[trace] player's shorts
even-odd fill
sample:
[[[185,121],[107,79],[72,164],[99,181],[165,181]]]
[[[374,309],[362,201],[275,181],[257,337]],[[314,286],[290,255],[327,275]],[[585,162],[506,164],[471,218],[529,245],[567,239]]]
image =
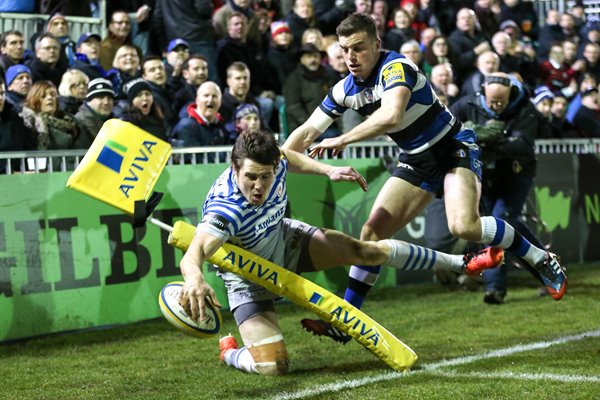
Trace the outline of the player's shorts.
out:
[[[449,132],[445,137],[428,149],[417,154],[400,153],[397,166],[393,171],[392,175],[434,194],[440,198],[443,194],[444,176],[451,170],[458,167],[467,168],[474,172],[481,181],[482,174],[482,164],[480,160],[480,150],[476,142],[476,136],[473,130],[464,128],[459,122]]]
[[[282,228],[283,238],[276,251],[283,252],[282,257],[271,257],[272,260],[279,259],[283,260],[281,267],[297,273],[310,272],[314,272],[315,268],[309,254],[308,247],[310,240],[317,228],[299,221],[285,218],[282,222]],[[235,274],[228,272],[219,272],[218,274],[223,280],[227,289],[229,305],[236,319],[238,325],[246,319],[259,312],[265,305],[257,304],[257,310],[248,312],[248,308],[242,309],[244,315],[238,316],[236,310],[242,305],[249,303],[271,303],[264,311],[272,309],[272,301],[278,297],[261,286],[248,281]]]

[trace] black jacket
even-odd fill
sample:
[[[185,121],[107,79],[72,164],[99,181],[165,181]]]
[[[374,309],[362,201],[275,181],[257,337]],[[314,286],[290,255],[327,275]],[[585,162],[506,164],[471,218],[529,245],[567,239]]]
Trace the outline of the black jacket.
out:
[[[535,175],[536,160],[534,151],[535,139],[543,117],[536,109],[523,92],[519,92],[519,95],[515,95],[507,107],[497,118],[493,118],[486,109],[485,100],[481,94],[477,93],[461,98],[450,107],[451,112],[463,122],[470,121],[478,125],[484,126],[488,120],[495,119],[506,122],[505,128],[502,136],[496,141],[485,143],[479,141],[482,151],[485,170],[504,175],[518,173],[528,173],[531,177]]]
[[[156,0],[155,8],[152,17],[151,30],[154,31],[159,42],[160,49],[165,49],[169,41],[178,38],[184,39],[191,43],[196,42],[211,42],[215,40],[215,32],[212,24],[213,2],[210,0]]]

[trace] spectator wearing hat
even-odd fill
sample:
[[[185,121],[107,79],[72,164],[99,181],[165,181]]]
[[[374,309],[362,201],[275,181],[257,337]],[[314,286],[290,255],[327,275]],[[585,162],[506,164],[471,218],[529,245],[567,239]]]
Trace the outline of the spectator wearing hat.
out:
[[[69,24],[65,16],[61,12],[56,12],[50,15],[46,28],[46,32],[50,33],[55,36],[61,45],[61,49],[59,61],[59,65],[62,67],[67,68],[72,65],[75,59],[76,49],[75,43],[69,35]]]
[[[84,102],[80,107],[75,116],[83,128],[82,134],[84,137],[88,147],[94,141],[104,122],[113,117],[114,97],[114,93],[112,83],[108,80],[104,78],[97,78],[88,82],[87,89],[87,95]]]
[[[274,82],[273,89],[277,94],[281,94],[282,90],[283,84],[289,75],[294,69],[298,63],[295,52],[292,46],[293,37],[288,24],[284,21],[275,21],[270,25],[271,37],[271,44],[267,56],[269,67],[274,73],[272,78]]]
[[[3,77],[9,67],[16,64],[25,64],[25,43],[23,35],[20,31],[14,30],[10,30],[0,34],[0,73]]]
[[[6,101],[12,105],[17,112],[20,112],[26,97],[32,86],[32,75],[31,70],[26,66],[19,63],[8,68],[6,72],[6,84],[7,88],[6,97]]]
[[[190,58],[189,43],[183,39],[177,38],[170,41],[167,47],[167,52],[165,66],[167,77],[167,87],[174,93],[175,93],[182,88],[185,82],[181,74],[183,63]]]
[[[235,126],[235,130],[238,134],[247,130],[257,130],[261,129],[261,122],[259,109],[255,105],[251,104],[243,103],[238,106],[234,112],[233,121],[232,121]],[[230,140],[235,140],[237,137],[237,135],[233,138],[230,137]]]
[[[456,15],[456,28],[448,37],[448,42],[453,53],[461,56],[456,58],[456,65],[453,65],[457,73],[457,84],[461,85],[464,78],[468,76],[475,71],[475,62],[478,56],[492,48],[478,28],[478,23],[474,11],[468,8],[461,8]]]
[[[600,138],[600,102],[598,89],[594,87],[587,90],[582,93],[582,97],[581,106],[574,117],[573,122],[575,128],[581,137],[588,138]]]
[[[124,91],[127,96],[126,104],[120,103],[115,109],[115,116],[120,119],[131,123],[159,138],[166,141],[169,135],[168,125],[163,112],[160,107],[154,99],[150,86],[147,81],[141,78],[137,78],[126,83],[124,87]]]
[[[190,104],[187,108],[187,115],[177,123],[173,131],[173,138],[181,142],[183,147],[213,146],[218,145],[230,144],[228,137],[223,125],[223,120],[219,113],[222,98],[221,91],[218,85],[211,81],[205,81],[198,89],[196,98],[194,104]],[[203,155],[196,155],[196,163],[203,162],[204,158]],[[212,153],[207,159],[211,162],[215,161],[215,157]],[[219,160],[225,163],[225,156],[219,153]],[[187,157],[185,161],[190,162],[191,157]]]
[[[89,79],[84,73],[79,70],[73,69],[69,69],[64,73],[58,88],[59,98],[59,109],[70,114],[75,114],[79,109],[85,100],[87,93],[87,87]]]
[[[35,58],[26,62],[32,73],[32,78],[34,83],[41,80],[49,80],[56,86],[58,86],[63,75],[67,68],[67,63],[59,64],[61,47],[59,42],[51,33],[44,33],[35,40]]]
[[[298,53],[299,60],[299,64],[291,73],[285,83],[283,89],[283,94],[285,99],[287,123],[289,131],[291,132],[304,123],[318,106],[327,94],[329,87],[334,84],[329,78],[325,69],[321,64],[323,53],[314,45],[309,43],[301,47]],[[340,132],[334,124],[322,134],[318,140],[331,137],[339,136]]]
[[[0,74],[0,152],[9,151],[14,151],[35,150],[35,141],[33,137],[24,135],[25,129],[22,120],[13,106],[5,99],[6,89],[3,78]],[[6,160],[0,160],[0,174],[4,174],[7,166]],[[11,164],[11,170],[19,170],[20,166],[18,160],[14,160]]]
[[[164,64],[160,57],[156,56],[148,56],[143,59],[141,70],[141,76],[148,84],[152,93],[154,103],[158,105],[162,112],[169,131],[178,122],[177,114],[174,107],[174,93],[167,86],[167,72]]]
[[[90,80],[107,76],[106,72],[100,64],[100,45],[101,37],[95,33],[89,32],[81,34],[77,42],[77,51],[72,68],[80,70],[87,75]]]
[[[540,86],[534,90],[533,95],[530,99],[533,104],[543,118],[540,122],[540,127],[537,134],[536,139],[549,139],[558,138],[551,127],[553,116],[551,111],[554,98],[555,97],[548,87],[544,86]]]
[[[198,87],[208,79],[208,62],[202,55],[193,55],[185,61],[182,67],[182,77],[184,80],[184,86],[176,92],[174,101],[176,113],[179,115],[183,108],[195,100]]]
[[[118,49],[125,45],[130,45],[135,49],[138,55],[138,58],[141,58],[142,53],[140,49],[132,43],[131,34],[131,22],[126,11],[122,10],[116,10],[111,15],[108,27],[108,35],[100,42],[100,63],[103,69],[107,71],[112,67]],[[116,85],[114,90],[117,90]]]
[[[190,54],[201,54],[209,62],[209,79],[216,80],[216,64],[215,45],[216,37],[212,19],[214,8],[213,1],[207,0],[190,1],[186,0],[156,0],[154,12],[152,16],[151,29],[158,41],[159,48],[165,49],[170,41],[177,38],[185,39],[188,43]]]

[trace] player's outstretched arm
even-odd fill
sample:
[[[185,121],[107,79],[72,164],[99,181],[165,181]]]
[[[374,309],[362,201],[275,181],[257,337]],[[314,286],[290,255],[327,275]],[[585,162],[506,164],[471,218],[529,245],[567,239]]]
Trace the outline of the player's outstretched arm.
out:
[[[202,264],[209,258],[221,247],[224,242],[219,238],[208,233],[200,231],[196,233],[188,249],[184,255],[180,263],[180,267],[182,274],[185,279],[185,283],[182,289],[179,301],[182,306],[191,316],[195,320],[203,320],[206,318],[205,307],[207,296],[216,307],[222,307],[217,299],[215,292],[205,280],[202,271]]]
[[[281,148],[283,153],[289,162],[289,171],[297,173],[323,175],[327,176],[333,181],[344,181],[357,182],[363,191],[367,191],[367,183],[363,176],[353,168],[349,166],[337,167],[320,162],[294,150]]]
[[[314,141],[321,133],[313,126],[309,119],[303,124],[294,130],[288,137],[282,148],[294,150],[300,152],[306,151]]]
[[[381,99],[381,106],[369,117],[351,130],[335,138],[326,139],[312,147],[309,154],[311,157],[320,156],[328,149],[333,149],[333,156],[335,156],[343,151],[346,147],[349,144],[376,137],[389,132],[400,124],[404,116],[404,112],[410,98],[411,92],[407,87],[401,86],[397,86],[384,92]]]

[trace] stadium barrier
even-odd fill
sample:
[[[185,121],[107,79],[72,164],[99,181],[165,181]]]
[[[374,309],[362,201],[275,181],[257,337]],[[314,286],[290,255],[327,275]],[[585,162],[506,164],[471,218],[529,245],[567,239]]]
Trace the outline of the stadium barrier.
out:
[[[70,172],[36,173],[16,173],[0,176],[0,310],[0,342],[56,332],[122,324],[159,317],[156,295],[164,284],[180,278],[178,263],[182,254],[167,244],[167,234],[152,226],[133,230],[128,216],[106,205],[65,187]],[[595,175],[600,168],[598,140],[590,141],[538,142],[539,162],[535,188],[532,193],[539,213],[553,235],[553,248],[567,263],[600,260],[600,182]],[[330,182],[322,177],[289,174],[290,216],[317,226],[335,228],[357,237],[377,194],[389,176],[382,160],[373,156],[393,150],[393,145],[378,141],[371,145],[361,144],[351,147],[346,158],[353,154],[372,158],[329,160],[325,162],[340,165],[351,163],[367,178],[370,190],[364,194],[355,184]],[[205,194],[226,164],[183,165],[182,155],[197,152],[191,149],[176,149],[172,158],[159,179],[156,190],[166,193],[155,213],[156,218],[170,225],[180,219],[197,224]],[[346,269],[341,268],[307,275],[315,283],[335,293],[342,293],[347,281]],[[83,152],[22,152],[18,155],[0,154],[0,158],[22,160],[57,156],[67,171]],[[398,273],[390,268],[384,268],[378,285],[389,286],[431,278],[431,273]],[[424,216],[419,216],[395,237],[418,244],[424,244]],[[227,304],[223,285],[212,268],[205,266],[208,281],[216,289],[220,302]],[[226,147],[200,150],[205,153],[231,151]]]
[[[29,39],[37,32],[43,30],[49,17],[48,15],[42,14],[8,13],[0,13],[0,32],[5,32],[9,30],[17,30],[23,33],[24,37],[27,38],[25,42],[25,47],[33,51]],[[93,32],[98,34],[102,37],[106,36],[107,28],[103,18],[98,18],[71,16],[65,17],[69,23],[69,36],[76,42],[82,33],[89,32]]]

